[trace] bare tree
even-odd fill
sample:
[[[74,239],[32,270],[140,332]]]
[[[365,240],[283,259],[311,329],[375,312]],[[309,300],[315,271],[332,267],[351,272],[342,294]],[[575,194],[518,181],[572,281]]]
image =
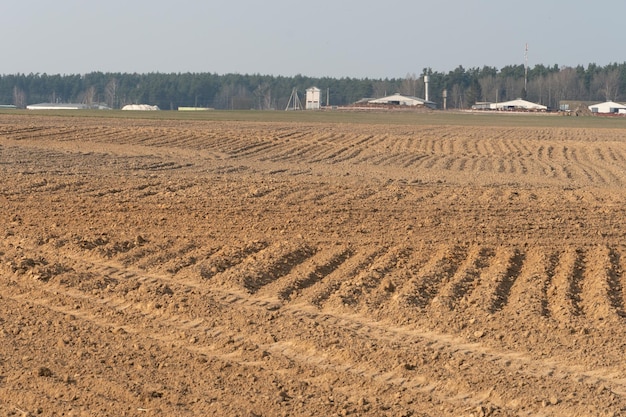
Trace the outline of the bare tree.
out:
[[[26,94],[22,89],[16,86],[14,86],[13,91],[13,103],[16,107],[21,108],[25,108],[27,103]]]
[[[106,84],[104,93],[105,99],[106,104],[111,108],[115,108],[117,103],[117,91],[119,83],[118,83],[117,79],[113,78]]]
[[[272,93],[270,84],[265,82],[259,85],[255,90],[253,94],[255,98],[256,105],[259,110],[268,110],[272,108]]]
[[[554,108],[559,108],[560,102],[567,99],[573,99],[580,96],[583,89],[582,81],[578,76],[575,69],[570,67],[564,67],[559,72],[551,73],[547,76],[546,83],[548,98],[548,106]]]
[[[528,90],[527,94],[528,100],[538,103],[543,104],[547,103],[546,92],[546,76],[540,76],[533,79],[528,82]]]
[[[223,86],[216,98],[217,107],[224,109],[239,110],[254,108],[254,96],[247,89],[244,85],[231,83]]]
[[[96,100],[97,92],[95,86],[90,86],[89,88],[82,93],[82,98],[81,102],[84,104],[93,104]]]
[[[383,97],[388,95],[389,89],[388,82],[385,80],[380,80],[378,81],[374,81],[372,84],[372,89],[373,97],[378,98]]]
[[[460,88],[459,84],[454,84],[452,87],[451,93],[451,97],[454,107],[458,109],[463,108],[464,106],[463,92],[461,86]]]
[[[410,74],[408,72],[401,85],[401,93],[406,95],[415,96],[417,92],[418,79],[415,73]]]
[[[603,95],[606,101],[614,101],[618,98],[620,78],[620,74],[618,69],[613,69],[600,72],[595,75],[592,82],[592,88],[594,88]]]
[[[581,82],[580,78],[577,73],[575,68],[569,67],[565,67],[558,73],[561,78],[562,89],[563,95],[563,99],[573,99],[581,96]]]
[[[516,99],[521,97],[521,94],[524,87],[524,80],[515,78],[512,76],[507,76],[504,81],[504,93],[505,97],[500,97],[498,101],[504,101]]]
[[[494,76],[486,76],[479,79],[481,90],[481,97],[482,101],[493,101],[495,102],[499,100],[498,93],[497,93],[499,86],[498,79]]]

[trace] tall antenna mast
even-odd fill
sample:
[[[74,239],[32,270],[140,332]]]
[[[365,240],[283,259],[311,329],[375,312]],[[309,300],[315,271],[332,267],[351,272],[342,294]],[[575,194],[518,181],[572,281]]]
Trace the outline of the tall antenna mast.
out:
[[[525,48],[525,72],[524,87],[524,91],[527,92],[527,87],[528,69],[528,43],[526,43]]]

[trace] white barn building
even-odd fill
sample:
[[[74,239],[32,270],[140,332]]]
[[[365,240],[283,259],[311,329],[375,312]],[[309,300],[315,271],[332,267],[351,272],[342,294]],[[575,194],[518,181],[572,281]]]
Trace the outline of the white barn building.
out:
[[[398,93],[392,95],[376,99],[369,100],[367,104],[382,105],[392,105],[407,106],[411,106],[415,107],[420,106],[432,108],[436,108],[436,103],[415,97],[411,96],[405,96]]]
[[[105,105],[99,104],[93,104],[71,103],[39,103],[35,104],[28,105],[25,107],[29,110],[74,110],[97,109],[101,110],[106,109],[111,109]]]
[[[306,90],[306,97],[305,110],[317,110],[321,108],[320,97],[321,99],[321,90],[316,87],[311,87]]]
[[[547,106],[542,105],[525,100],[521,99],[515,99],[517,100],[506,101],[508,102],[493,103],[490,107],[497,110],[513,110],[536,111],[547,111]]]
[[[626,105],[625,105],[611,101],[606,101],[608,102],[600,103],[588,106],[589,110],[593,113],[611,114],[612,113],[626,114]]]
[[[142,104],[129,104],[122,107],[122,110],[129,111],[157,111],[161,109],[158,106],[154,105]]]

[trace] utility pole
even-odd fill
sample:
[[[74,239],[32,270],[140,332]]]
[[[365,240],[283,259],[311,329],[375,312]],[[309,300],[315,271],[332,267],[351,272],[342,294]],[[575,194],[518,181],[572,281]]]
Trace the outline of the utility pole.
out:
[[[526,42],[525,49],[525,73],[524,86],[524,90],[527,94],[527,87],[528,69],[528,45]]]

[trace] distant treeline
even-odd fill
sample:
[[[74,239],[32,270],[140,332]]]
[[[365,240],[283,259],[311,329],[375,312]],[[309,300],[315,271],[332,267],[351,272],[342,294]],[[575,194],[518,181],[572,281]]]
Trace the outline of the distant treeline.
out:
[[[443,107],[445,90],[447,108],[467,108],[479,101],[495,102],[523,98],[558,110],[560,100],[587,101],[620,101],[626,94],[626,63],[603,66],[592,64],[587,66],[567,67],[537,65],[527,68],[523,65],[512,65],[501,68],[489,67],[465,69],[461,66],[447,73],[438,72],[426,67],[420,75],[407,74],[405,78],[383,79],[333,78],[329,77],[317,78],[298,75],[291,77],[286,76],[197,73],[110,73],[94,72],[82,75],[66,75],[30,74],[0,75],[0,104],[13,104],[20,108],[30,104],[46,102],[97,104],[101,103],[113,108],[120,108],[125,105],[140,103],[156,105],[165,110],[188,106],[222,109],[285,109],[295,88],[303,102],[305,89],[314,86],[320,88],[322,105],[342,106],[351,104],[363,98],[376,98],[395,93],[425,98],[423,75],[430,75],[429,99],[437,103],[439,108]]]

